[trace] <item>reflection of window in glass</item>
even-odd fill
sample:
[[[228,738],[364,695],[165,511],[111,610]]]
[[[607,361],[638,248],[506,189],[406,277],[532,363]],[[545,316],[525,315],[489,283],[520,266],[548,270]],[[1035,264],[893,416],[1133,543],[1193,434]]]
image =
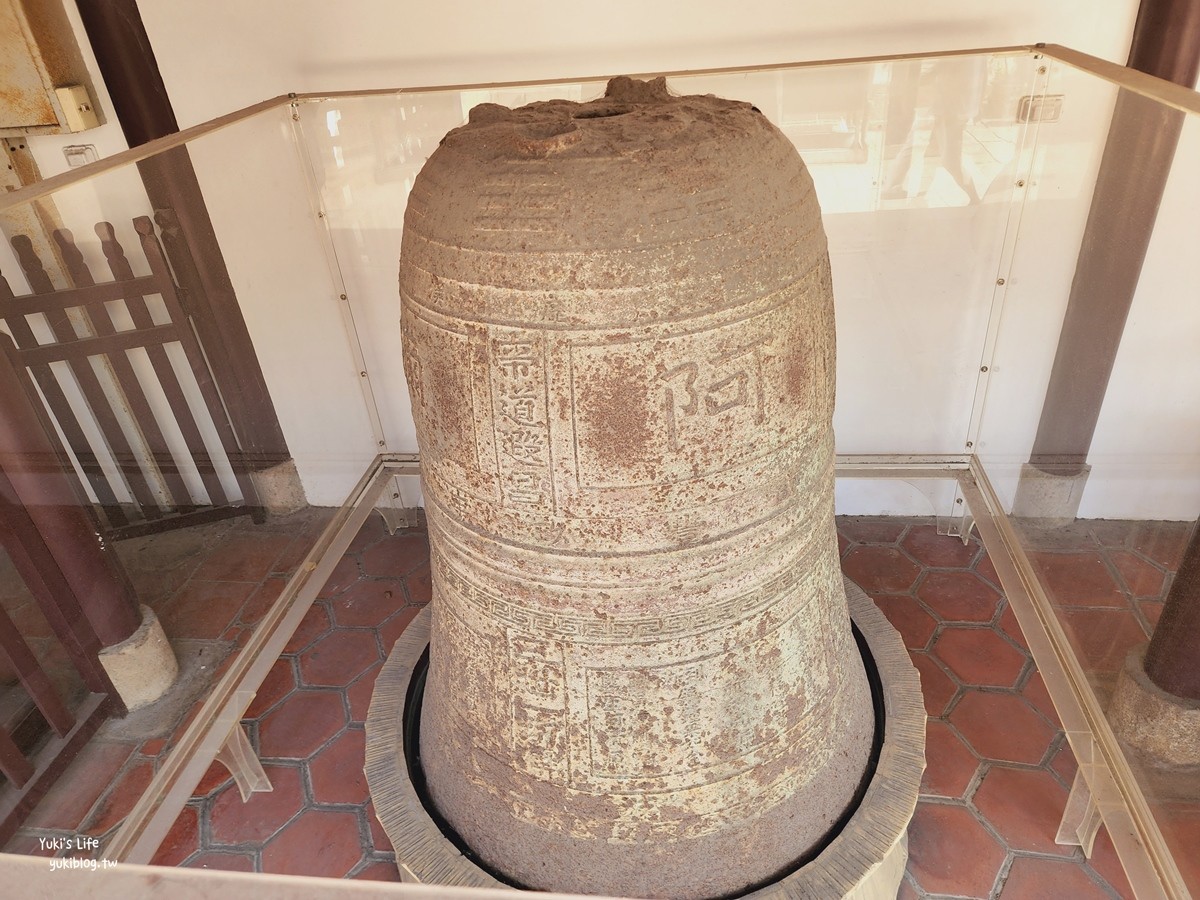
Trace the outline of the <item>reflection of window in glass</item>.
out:
[[[341,112],[338,110],[329,110],[326,114],[326,127],[330,137],[335,137],[339,136],[339,123],[341,119]]]

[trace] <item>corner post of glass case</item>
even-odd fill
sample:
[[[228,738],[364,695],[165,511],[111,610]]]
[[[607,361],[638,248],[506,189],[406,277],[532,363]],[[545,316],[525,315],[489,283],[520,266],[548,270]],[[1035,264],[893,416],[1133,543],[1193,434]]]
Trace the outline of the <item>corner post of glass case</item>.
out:
[[[1055,840],[1060,845],[1076,845],[1081,848],[1085,857],[1091,858],[1095,837],[1103,821],[1100,811],[1082,770],[1077,769]]]
[[[423,522],[424,514],[420,507],[420,474],[418,454],[389,454],[383,457],[385,467],[393,475],[377,499],[375,509],[381,516],[389,534],[394,535],[398,530],[421,526]]]
[[[238,787],[243,802],[248,802],[253,793],[274,791],[270,781],[240,722],[233,722],[227,737],[215,757],[215,761],[220,762],[232,775]],[[240,697],[249,692],[239,692]],[[251,701],[247,698],[246,705]]]
[[[355,369],[372,435],[375,453],[381,454],[386,451],[387,441],[376,397],[354,314],[351,298],[333,239],[314,160],[307,140],[300,109],[303,101],[292,92],[288,106],[293,141],[305,180],[310,208],[314,216],[333,287],[334,301],[337,305],[350,355]]]
[[[964,545],[968,543],[973,529],[975,520],[971,509],[964,497],[958,479],[956,479],[952,507],[950,513],[946,515],[938,514],[936,524],[938,534],[959,538]]]
[[[1022,99],[1018,120],[1022,125],[1015,147],[1015,160],[1007,218],[1004,224],[1000,254],[992,284],[986,328],[982,344],[973,398],[964,443],[965,452],[973,456],[980,454],[989,383],[994,376],[995,357],[1008,292],[1012,286],[1013,267],[1019,241],[1020,224],[1028,201],[1037,194],[1038,142],[1041,119],[1036,112],[1045,98],[1051,73],[1049,59],[1035,50],[1031,55],[1033,70],[1030,76],[1028,95]],[[959,505],[960,496],[956,496],[955,503]],[[943,533],[959,534],[952,531]]]

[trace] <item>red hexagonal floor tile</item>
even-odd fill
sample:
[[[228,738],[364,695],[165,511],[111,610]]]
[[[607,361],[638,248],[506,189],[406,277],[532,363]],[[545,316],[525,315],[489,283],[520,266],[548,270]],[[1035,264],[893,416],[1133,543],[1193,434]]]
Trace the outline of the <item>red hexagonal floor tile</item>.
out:
[[[192,797],[197,798],[206,797],[232,780],[232,776],[228,768],[223,764],[214,760],[210,765],[193,790]]]
[[[296,685],[291,658],[278,658],[264,678],[246,711],[244,718],[257,718],[294,690]]]
[[[231,784],[214,797],[209,814],[212,844],[216,846],[252,843],[261,844],[274,835],[306,805],[300,768],[296,766],[265,765],[264,769],[272,785],[272,791],[254,793],[244,803],[237,785]]]
[[[972,540],[964,544],[960,537],[938,534],[936,525],[913,525],[901,541],[899,545],[923,565],[930,567],[948,568],[952,567],[959,568],[969,566],[979,551],[979,545]]]
[[[284,577],[272,576],[264,581],[250,596],[240,610],[237,621],[246,626],[256,625],[271,606],[279,597],[288,580]]]
[[[325,804],[354,804],[366,802],[369,795],[364,773],[365,751],[365,732],[357,729],[347,729],[344,733],[315,755],[308,764],[314,801]]]
[[[338,561],[329,577],[318,593],[318,599],[328,599],[336,597],[343,591],[358,582],[361,576],[361,570],[357,558],[350,555],[345,555]]]
[[[345,692],[350,706],[351,723],[363,723],[366,719],[377,676],[383,665],[382,662],[363,673]]]
[[[1001,596],[974,573],[969,571],[927,572],[915,592],[916,596],[945,621],[952,622],[989,622],[995,614]]]
[[[1048,719],[1055,727],[1060,727],[1060,721],[1051,697],[1040,672],[1034,671],[1021,691],[1022,696]]]
[[[401,878],[397,864],[393,862],[374,862],[369,864],[352,876],[356,880],[362,880],[392,882],[400,882]]]
[[[1154,807],[1155,818],[1187,884],[1193,886],[1200,884],[1200,855],[1196,849],[1200,844],[1200,803],[1183,801],[1175,803],[1156,803]]]
[[[999,895],[1000,900],[1061,900],[1066,897],[1072,900],[1111,900],[1110,895],[1095,881],[1084,867],[1075,861],[1044,859],[1020,856],[1015,858]]]
[[[345,876],[362,858],[363,852],[359,835],[357,816],[352,812],[330,811],[309,809],[284,829],[262,850],[262,869],[265,873],[319,876],[338,878]]]
[[[384,649],[385,654],[390,654],[396,641],[420,612],[421,607],[411,606],[397,612],[378,628],[379,639]]]
[[[1138,606],[1145,619],[1152,629],[1156,627],[1161,616],[1164,606],[1163,601],[1146,600],[1138,601]]]
[[[938,624],[921,605],[908,594],[875,594],[872,598],[878,607],[902,636],[907,648],[915,650],[926,649]]]
[[[390,852],[394,849],[391,841],[385,832],[376,812],[372,802],[368,802],[364,810],[367,821],[373,848],[380,852]]]
[[[308,758],[348,723],[341,692],[326,690],[306,690],[295,692],[262,719],[259,728],[260,755],[265,758]]]
[[[382,514],[370,516],[363,524],[351,542],[348,548],[349,553],[357,554],[387,536],[386,526]]]
[[[935,804],[921,801],[908,828],[909,848],[909,872],[926,892],[978,898],[988,898],[1006,856],[1005,851],[968,809],[958,805]]]
[[[153,763],[149,760],[134,763],[125,770],[116,784],[104,797],[102,801],[91,813],[85,828],[80,829],[91,835],[101,835],[126,817],[141,796],[154,774]]]
[[[178,866],[198,849],[200,840],[200,832],[198,808],[190,803],[180,813],[151,859],[149,864],[174,867]]]
[[[192,577],[204,581],[224,581],[259,582],[272,571],[275,562],[294,540],[292,535],[282,533],[233,531],[213,548]]]
[[[1012,687],[1024,668],[1026,656],[989,628],[975,627],[945,626],[937,636],[931,652],[943,662],[964,684],[978,686]]]
[[[1108,555],[1131,594],[1135,597],[1157,597],[1162,591],[1165,575],[1159,568],[1131,552],[1120,550],[1109,550]]]
[[[922,652],[912,652],[910,656],[920,675],[922,693],[927,715],[935,718],[943,715],[948,705],[959,688],[931,656]]]
[[[1075,848],[1056,844],[1055,839],[1069,793],[1045,770],[1023,770],[999,766],[991,766],[971,801],[1007,843],[1010,849],[1073,857]]]
[[[972,781],[979,766],[979,761],[973,752],[958,736],[946,722],[936,719],[928,719],[926,725],[926,768],[923,776],[921,794],[951,798],[961,798]]]
[[[295,653],[305,648],[320,636],[328,632],[332,625],[331,619],[324,602],[314,602],[285,646],[284,653]]]
[[[850,549],[842,561],[843,572],[867,593],[904,593],[910,589],[920,573],[919,566],[898,550],[890,547],[861,546]]]
[[[193,580],[159,609],[158,616],[165,632],[174,639],[183,638],[213,640],[219,638],[232,622],[237,619],[242,608],[256,588],[255,584],[244,582],[226,582]]]
[[[1006,599],[1003,605],[1004,607],[996,623],[1003,632],[1022,648],[1028,650],[1028,643],[1010,603]]]
[[[428,539],[424,533],[400,533],[393,536],[384,538],[361,553],[362,570],[366,575],[376,577],[401,577],[411,572],[422,562],[428,559],[429,552]]]
[[[386,580],[361,580],[346,589],[331,605],[335,622],[339,626],[376,627],[407,604],[407,597],[401,579]]]
[[[410,603],[419,606],[424,606],[432,600],[432,581],[429,563],[427,559],[405,578],[405,583]]]
[[[1069,637],[1084,670],[1090,674],[1113,674],[1120,670],[1129,651],[1149,638],[1131,609],[1058,609],[1059,617]]]
[[[336,629],[320,639],[299,656],[300,679],[307,685],[344,687],[382,659],[374,631]]]
[[[1102,825],[1096,835],[1089,863],[1095,872],[1105,879],[1120,897],[1133,897],[1134,893],[1118,857],[1107,828]]]
[[[1062,744],[1049,763],[1049,768],[1055,772],[1064,784],[1071,785],[1078,769],[1077,763],[1069,743],[1065,739]]]
[[[1133,549],[1162,566],[1169,571],[1175,571],[1178,567],[1194,526],[1194,522],[1144,521],[1137,523],[1130,545]]]
[[[993,563],[985,550],[976,562],[974,568],[977,574],[978,574],[993,586],[1000,588],[1001,584]]]
[[[1058,605],[1065,606],[1100,607],[1126,607],[1126,600],[1108,568],[1100,551],[1088,551],[1066,552],[1034,552],[1029,555],[1049,594]]]
[[[988,692],[971,690],[962,697],[948,719],[978,754],[986,759],[1029,764],[1039,764],[1057,732],[1018,695],[1006,692]]]
[[[227,871],[254,872],[254,860],[249,854],[230,852],[222,852],[210,851],[199,854],[188,861],[187,866],[193,868]]]

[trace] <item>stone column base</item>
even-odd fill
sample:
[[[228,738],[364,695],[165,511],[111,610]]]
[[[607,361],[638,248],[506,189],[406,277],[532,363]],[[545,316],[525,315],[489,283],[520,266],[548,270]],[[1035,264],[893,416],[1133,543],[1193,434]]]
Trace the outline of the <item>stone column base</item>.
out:
[[[1118,737],[1153,761],[1173,767],[1200,766],[1200,703],[1165,692],[1152,682],[1145,672],[1144,657],[1148,645],[1144,644],[1130,652],[1120,673],[1108,714],[1109,721]]]
[[[146,706],[158,699],[170,688],[178,674],[178,664],[174,653],[154,612],[145,605],[141,605],[142,623],[132,635],[121,643],[102,649],[98,660],[107,673],[121,699],[130,711]]]
[[[250,477],[258,494],[259,500],[268,515],[285,515],[296,512],[307,507],[308,503],[294,460],[290,459],[284,462],[263,470],[251,473]]]
[[[1022,466],[1012,510],[1012,517],[1037,520],[1038,524],[1057,527],[1071,524],[1076,520],[1085,485],[1090,473],[1090,466],[1084,465],[1081,471],[1070,475],[1047,472],[1030,463]]]

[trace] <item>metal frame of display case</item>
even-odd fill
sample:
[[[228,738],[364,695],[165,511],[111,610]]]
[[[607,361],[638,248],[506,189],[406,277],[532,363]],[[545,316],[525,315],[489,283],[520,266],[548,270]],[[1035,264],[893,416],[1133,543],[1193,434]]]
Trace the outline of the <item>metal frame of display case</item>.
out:
[[[993,564],[1048,689],[1079,766],[1059,837],[1087,848],[1101,821],[1106,825],[1137,897],[1187,898],[1189,893],[1130,767],[1009,518],[978,457],[970,454],[923,456],[904,455],[838,456],[837,477],[909,480],[953,479],[957,490],[956,515],[939,530],[966,538],[974,525]],[[124,863],[148,863],[213,760],[220,760],[229,767],[244,795],[266,787],[264,774],[239,723],[259,687],[344,552],[394,478],[419,476],[419,460],[415,454],[385,454],[378,456],[314,544],[306,558],[204,702],[107,848],[107,859]],[[127,166],[268,111],[334,98],[399,95],[435,89],[421,87],[390,90],[282,95],[1,196],[0,211],[36,201],[66,187]],[[1172,108],[1200,116],[1200,94],[1064,47],[1041,44],[944,53],[926,53],[707,70],[704,74],[717,74],[997,53],[1027,53],[1049,57]],[[263,877],[180,872],[171,879],[223,879],[231,896],[270,896],[261,885]],[[357,889],[364,885],[322,885],[321,894]],[[437,86],[437,90],[491,88],[511,85]],[[144,878],[146,870],[124,869],[129,879]],[[520,84],[562,84],[558,79]]]

